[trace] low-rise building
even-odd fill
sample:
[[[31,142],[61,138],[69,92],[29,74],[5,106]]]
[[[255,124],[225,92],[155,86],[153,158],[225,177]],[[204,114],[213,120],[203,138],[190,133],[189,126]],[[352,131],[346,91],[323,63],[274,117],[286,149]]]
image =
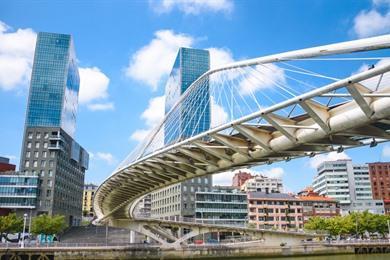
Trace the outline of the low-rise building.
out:
[[[282,193],[281,193],[248,192],[248,213],[249,223],[254,224],[259,229],[267,229],[272,228],[281,230],[296,229],[303,229],[303,222],[302,201],[301,201],[293,195]]]
[[[235,172],[232,181],[232,186],[235,187],[239,188],[248,180],[253,178],[253,175],[249,172],[244,171],[246,170],[238,170],[238,172]]]
[[[16,167],[16,165],[12,164],[9,163],[10,159],[5,157],[0,157],[0,172],[13,171],[15,171]]]
[[[319,195],[318,193],[313,191],[313,188],[309,187],[298,193],[297,198],[302,201],[303,218],[304,224],[312,217],[318,216],[328,218],[340,215],[340,210],[338,202],[334,199],[323,195]]]
[[[93,204],[93,199],[95,194],[98,187],[97,185],[91,184],[85,184],[84,187],[83,196],[83,200],[82,209],[83,217],[87,217],[89,218],[94,217]]]
[[[36,173],[26,172],[5,172],[0,174],[0,215],[7,215],[11,212],[15,212],[22,215],[25,213],[29,213],[31,209],[32,210],[36,208],[37,201],[38,181],[38,176]]]
[[[247,221],[247,197],[246,193],[242,192],[237,188],[228,186],[216,186],[210,191],[199,191],[195,193],[195,203],[196,205],[195,210],[197,219],[207,222],[211,222],[217,224],[224,224],[240,226],[244,226]]]
[[[249,179],[241,186],[241,190],[245,191],[246,192],[256,192],[275,193],[282,193],[283,191],[283,187],[282,180],[279,178],[272,178],[261,175],[257,175],[250,179]]]

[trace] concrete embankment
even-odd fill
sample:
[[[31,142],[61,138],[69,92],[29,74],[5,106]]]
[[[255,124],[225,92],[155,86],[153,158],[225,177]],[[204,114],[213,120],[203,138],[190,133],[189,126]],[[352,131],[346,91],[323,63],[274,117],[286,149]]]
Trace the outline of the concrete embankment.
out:
[[[343,254],[353,254],[355,251],[354,247],[348,246],[343,246],[333,247],[321,245],[305,245],[291,247],[287,246],[281,247],[263,247],[259,246],[243,247],[218,246],[204,247],[190,247],[178,250],[172,249],[161,249],[157,247],[143,247],[138,248],[130,247],[74,247],[30,248],[16,248],[0,249],[0,259],[93,259],[210,259],[233,258],[238,259],[256,257],[280,257],[304,255],[320,255]]]

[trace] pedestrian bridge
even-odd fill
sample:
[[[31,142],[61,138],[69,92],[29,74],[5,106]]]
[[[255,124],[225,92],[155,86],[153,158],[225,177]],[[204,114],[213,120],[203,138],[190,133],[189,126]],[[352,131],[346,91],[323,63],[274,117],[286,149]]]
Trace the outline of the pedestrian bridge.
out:
[[[237,62],[210,70],[196,80],[149,135],[118,167],[100,186],[95,194],[94,205],[98,223],[109,223],[114,226],[120,220],[135,220],[134,212],[135,206],[144,195],[161,188],[196,177],[228,171],[239,168],[268,164],[306,156],[311,157],[332,151],[341,152],[346,149],[367,145],[374,146],[389,139],[390,120],[390,64],[389,59],[390,35],[381,36],[293,51]],[[203,132],[196,132],[205,113],[210,113],[211,121],[209,129]],[[206,107],[211,106],[211,113]],[[187,121],[187,125],[180,124]]]

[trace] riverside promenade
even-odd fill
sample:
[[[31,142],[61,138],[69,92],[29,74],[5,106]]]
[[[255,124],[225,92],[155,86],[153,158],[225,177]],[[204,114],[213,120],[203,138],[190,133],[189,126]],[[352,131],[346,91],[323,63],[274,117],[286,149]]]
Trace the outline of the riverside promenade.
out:
[[[389,241],[378,241],[323,243],[308,243],[297,246],[291,246],[267,247],[261,246],[261,241],[255,241],[239,243],[206,245],[190,245],[179,250],[171,249],[161,249],[158,245],[138,244],[111,244],[107,245],[97,244],[87,244],[59,243],[51,246],[29,247],[21,248],[16,244],[3,245],[0,249],[0,259],[24,259],[28,260],[39,259],[106,259],[210,259],[232,258],[230,259],[261,257],[313,256],[322,255],[355,254],[365,254],[390,253],[390,245]]]

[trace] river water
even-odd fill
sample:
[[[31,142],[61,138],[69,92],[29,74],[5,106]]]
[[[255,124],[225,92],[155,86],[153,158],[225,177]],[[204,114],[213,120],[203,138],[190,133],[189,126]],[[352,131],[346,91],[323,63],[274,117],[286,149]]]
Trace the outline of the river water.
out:
[[[339,255],[319,256],[313,256],[293,257],[287,257],[267,258],[259,258],[259,260],[276,259],[297,260],[349,260],[390,260],[390,254],[361,254],[357,255]],[[257,258],[252,258],[252,260],[257,260]]]

